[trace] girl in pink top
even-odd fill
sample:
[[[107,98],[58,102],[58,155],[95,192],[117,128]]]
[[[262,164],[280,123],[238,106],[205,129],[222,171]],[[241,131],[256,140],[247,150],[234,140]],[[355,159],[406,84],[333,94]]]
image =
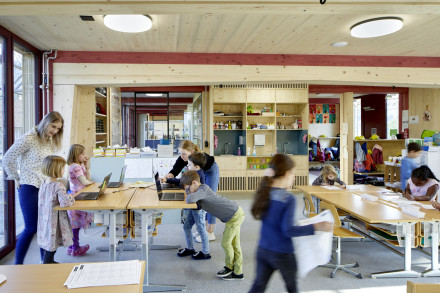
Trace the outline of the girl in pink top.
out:
[[[403,196],[411,200],[422,201],[427,201],[432,200],[437,193],[439,189],[439,185],[438,180],[432,172],[428,166],[424,165],[420,167],[413,170],[411,174],[411,178],[408,180],[407,186],[403,194]]]
[[[77,144],[73,144],[70,149],[67,162],[69,165],[69,179],[71,192],[76,193],[88,185],[93,183],[90,179],[90,174],[88,162],[88,159],[84,152],[85,150],[84,146]],[[66,254],[74,256],[84,255],[89,249],[89,245],[79,246],[79,232],[80,228],[86,229],[93,220],[92,214],[83,211],[69,210],[68,212],[71,223],[73,235],[73,244],[68,249]]]

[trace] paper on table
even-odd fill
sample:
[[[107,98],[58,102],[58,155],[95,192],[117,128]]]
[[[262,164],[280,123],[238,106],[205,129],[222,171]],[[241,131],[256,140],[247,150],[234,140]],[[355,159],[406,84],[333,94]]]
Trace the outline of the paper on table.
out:
[[[8,280],[7,279],[6,275],[2,274],[0,274],[0,283],[1,285],[4,281]]]
[[[421,204],[421,208],[426,209],[437,209],[435,208],[430,204]]]
[[[322,187],[327,189],[330,190],[341,190],[341,188],[337,186],[322,186]]]
[[[155,185],[155,183],[151,182],[137,181],[137,182],[130,184],[130,188],[134,188],[136,187],[141,188],[145,188],[150,187]]]
[[[402,206],[401,208],[403,213],[405,213],[409,215],[413,216],[417,218],[423,218],[425,217],[425,213],[420,211],[420,207],[412,206]]]
[[[361,194],[361,198],[366,200],[373,201],[378,201],[378,197],[376,196],[371,195],[366,193],[362,193],[364,194]]]
[[[311,270],[320,265],[327,264],[330,260],[332,252],[332,246],[333,232],[316,232],[314,235],[298,237],[293,238],[298,271],[297,273],[299,278],[304,278]],[[329,210],[325,210],[325,211],[314,217],[298,221],[298,225],[302,226],[312,224],[323,221],[334,222],[332,214]]]
[[[356,185],[346,185],[346,189],[349,190],[356,190],[360,189],[360,187]]]

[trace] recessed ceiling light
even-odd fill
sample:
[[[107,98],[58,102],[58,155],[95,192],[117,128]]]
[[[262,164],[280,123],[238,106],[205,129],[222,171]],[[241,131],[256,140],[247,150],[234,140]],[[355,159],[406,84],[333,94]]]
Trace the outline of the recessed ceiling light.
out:
[[[109,28],[116,31],[128,33],[137,33],[147,31],[152,28],[152,20],[149,16],[145,15],[104,15],[104,24]]]
[[[333,97],[334,95],[333,94],[325,93],[319,93],[318,92],[317,97],[325,98],[326,97]]]
[[[403,19],[396,17],[382,17],[380,18],[376,18],[363,21],[356,24],[351,27],[351,36],[358,38],[366,38],[377,37],[387,35],[399,31],[403,26]]]
[[[337,42],[330,44],[334,47],[342,47],[347,46],[348,42],[344,41],[340,41],[342,42]]]
[[[162,93],[147,93],[146,96],[154,97],[158,97],[162,96]]]

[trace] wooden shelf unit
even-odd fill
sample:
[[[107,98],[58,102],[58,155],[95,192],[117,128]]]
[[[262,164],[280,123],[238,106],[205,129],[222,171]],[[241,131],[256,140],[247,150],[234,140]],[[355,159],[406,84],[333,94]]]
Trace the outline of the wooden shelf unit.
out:
[[[95,88],[95,131],[96,141],[95,143],[96,147],[104,147],[108,145],[110,141],[109,139],[110,133],[110,121],[109,116],[110,118],[109,111],[110,107],[109,106],[109,88]],[[98,104],[101,106],[104,113],[98,113]],[[105,89],[105,95],[103,92]]]

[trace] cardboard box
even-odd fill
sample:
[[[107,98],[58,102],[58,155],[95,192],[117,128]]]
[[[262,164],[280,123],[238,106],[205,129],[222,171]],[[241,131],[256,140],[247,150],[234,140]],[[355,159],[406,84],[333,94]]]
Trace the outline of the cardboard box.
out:
[[[111,149],[106,149],[105,152],[105,157],[114,157],[116,153],[116,150],[114,149],[109,148]]]
[[[104,155],[104,150],[101,148],[94,148],[93,151],[93,156],[96,157],[103,157]]]

